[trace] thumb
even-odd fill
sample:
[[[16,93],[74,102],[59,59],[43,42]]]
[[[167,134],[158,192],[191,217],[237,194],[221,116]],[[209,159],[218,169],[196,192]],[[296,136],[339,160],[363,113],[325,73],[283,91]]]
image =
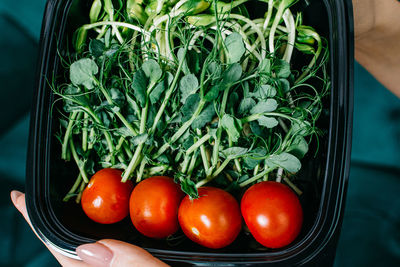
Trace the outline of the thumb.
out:
[[[169,266],[153,256],[145,250],[139,247],[120,241],[108,239],[104,239],[94,243],[86,244],[79,246],[76,250],[79,257],[85,262],[93,266],[106,267],[126,267],[124,266],[135,267],[143,266],[150,267],[164,267]]]

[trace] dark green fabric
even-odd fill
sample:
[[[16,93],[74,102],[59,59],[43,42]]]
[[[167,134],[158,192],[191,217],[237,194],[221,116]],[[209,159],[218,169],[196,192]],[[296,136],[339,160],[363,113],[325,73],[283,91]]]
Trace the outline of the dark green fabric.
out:
[[[384,88],[360,66],[355,64],[355,101],[352,164],[344,221],[334,266],[400,266],[400,181],[400,100]],[[11,205],[8,192],[12,189],[23,190],[27,139],[29,128],[29,105],[31,96],[34,91],[33,84],[35,62],[41,23],[45,0],[0,0],[0,88],[2,96],[0,100],[0,148],[0,206],[2,217],[0,221],[0,266],[54,266],[58,265],[52,256],[36,238],[22,218]]]

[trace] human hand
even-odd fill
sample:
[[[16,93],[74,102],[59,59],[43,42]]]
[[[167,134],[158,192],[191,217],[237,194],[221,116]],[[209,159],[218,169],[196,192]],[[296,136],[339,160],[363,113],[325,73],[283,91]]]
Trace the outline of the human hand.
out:
[[[164,267],[169,265],[162,262],[143,249],[127,243],[115,240],[105,239],[95,243],[85,244],[78,247],[76,251],[78,255],[82,260],[82,261],[69,258],[55,251],[55,250],[45,243],[44,244],[63,267],[87,267],[91,266],[108,267],[123,267],[127,266],[132,267],[138,266],[155,267]],[[25,194],[18,191],[11,191],[11,199],[14,205],[20,212],[33,230],[34,230],[27,213],[25,199]]]
[[[354,21],[355,33],[355,59],[368,70],[378,80],[386,87],[395,94],[400,97],[400,40],[400,2],[396,0],[353,0]]]

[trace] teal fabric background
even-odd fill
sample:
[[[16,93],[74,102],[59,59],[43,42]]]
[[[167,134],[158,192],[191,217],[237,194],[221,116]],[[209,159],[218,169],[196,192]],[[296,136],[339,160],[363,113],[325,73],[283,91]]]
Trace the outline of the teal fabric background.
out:
[[[400,100],[384,88],[366,71],[359,64],[355,64],[355,90],[353,144],[351,170],[344,221],[334,266],[400,266],[400,181]],[[34,92],[33,83],[42,16],[46,0],[0,0],[0,88],[1,92],[0,103],[0,182],[0,206],[2,217],[0,221],[0,266],[57,266],[58,264],[32,232],[22,218],[12,206],[9,197],[9,191],[15,188],[23,191],[25,175],[25,162],[29,124],[29,108],[31,97]]]

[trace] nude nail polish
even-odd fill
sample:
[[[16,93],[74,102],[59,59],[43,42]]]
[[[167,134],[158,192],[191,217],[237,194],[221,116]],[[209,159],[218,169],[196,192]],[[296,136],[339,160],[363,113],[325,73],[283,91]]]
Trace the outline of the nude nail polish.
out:
[[[78,247],[77,247],[76,251],[79,257],[85,262],[91,265],[95,266],[104,267],[109,267],[111,264],[111,260],[112,262],[113,255],[112,251],[105,246],[99,243],[92,243],[88,244],[85,244]]]

